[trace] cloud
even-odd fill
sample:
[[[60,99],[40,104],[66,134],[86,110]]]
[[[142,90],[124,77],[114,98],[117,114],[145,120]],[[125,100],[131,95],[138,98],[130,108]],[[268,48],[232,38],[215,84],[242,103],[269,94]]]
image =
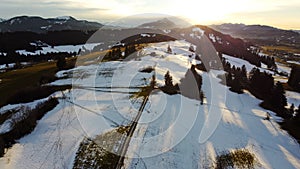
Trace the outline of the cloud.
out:
[[[23,15],[40,15],[44,17],[51,17],[63,15],[81,16],[81,17],[85,15],[83,14],[87,14],[88,17],[90,12],[92,14],[104,12],[110,9],[106,8],[100,8],[102,7],[97,8],[97,6],[93,7],[84,6],[81,4],[75,1],[59,1],[55,0],[49,1],[27,0],[1,0],[0,11],[0,17],[6,18],[10,18],[14,16]]]

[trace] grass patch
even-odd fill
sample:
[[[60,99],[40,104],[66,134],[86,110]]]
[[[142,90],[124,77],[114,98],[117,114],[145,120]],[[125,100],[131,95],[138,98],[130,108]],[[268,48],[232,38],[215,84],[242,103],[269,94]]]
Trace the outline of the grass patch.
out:
[[[283,51],[293,53],[300,53],[300,49],[296,47],[286,46],[262,46],[263,49],[266,54],[272,54],[272,52],[270,53],[269,51],[275,51],[273,50],[278,51]]]
[[[84,139],[81,143],[77,152],[76,155],[73,167],[73,169],[80,169],[84,168],[95,169],[101,168],[106,169],[115,169],[118,162],[120,158],[119,153],[120,155],[121,146],[123,143],[125,137],[129,131],[129,126],[122,126],[118,128],[110,131],[98,136],[94,139],[84,138]]]
[[[260,164],[258,163],[254,154],[249,152],[249,150],[245,149],[235,149],[237,150],[229,151],[225,151],[216,157],[216,169],[226,169],[231,168],[250,169],[254,169],[255,165],[256,165]]]
[[[118,160],[119,160],[119,156],[116,155],[107,151],[103,148],[101,147],[92,140],[87,138],[86,138],[81,142],[79,150],[77,151],[73,169],[82,169],[86,168],[93,169],[101,169],[99,168],[108,169],[114,169]]]
[[[44,83],[48,83],[57,79],[55,75],[58,70],[56,66],[56,62],[42,62],[44,63],[39,63],[33,66],[6,72],[4,73],[0,73],[0,79],[2,80],[0,83],[0,94],[1,92],[0,107],[1,107],[7,104],[8,100],[16,93],[24,89],[24,87],[33,88],[39,87],[40,85]],[[67,59],[67,64],[66,68],[72,68],[75,62],[76,62],[76,58],[71,58]]]
[[[65,85],[61,86],[43,86],[31,87],[23,88],[17,91],[10,97],[8,99],[6,103],[7,104],[11,104],[26,103],[43,98],[45,98],[49,96],[53,93],[57,91],[61,91],[72,88],[71,87],[71,85]]]

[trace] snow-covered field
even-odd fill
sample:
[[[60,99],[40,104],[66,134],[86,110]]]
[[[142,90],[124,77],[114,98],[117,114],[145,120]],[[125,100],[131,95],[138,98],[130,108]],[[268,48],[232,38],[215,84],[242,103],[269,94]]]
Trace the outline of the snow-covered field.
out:
[[[244,64],[248,73],[254,68],[256,68],[256,66],[249,63],[248,61],[238,58],[224,54],[223,55],[223,56],[226,60],[227,61],[232,65],[236,65],[234,66],[239,67],[241,68]],[[262,68],[259,68],[260,71],[263,72],[265,71],[269,73],[274,74],[274,72],[267,69],[266,68],[263,63]]]
[[[181,168],[207,168],[212,164],[215,157],[223,151],[239,148],[247,148],[250,152],[254,153],[260,164],[255,168],[276,168],[281,169],[300,168],[300,145],[276,123],[278,119],[272,111],[270,121],[263,120],[267,111],[257,105],[262,101],[257,99],[247,92],[240,95],[229,91],[227,87],[219,83],[218,75],[225,72],[212,70],[208,72],[197,71],[203,78],[203,84],[202,88],[206,96],[205,105],[200,105],[199,101],[187,98],[181,95],[168,95],[158,91],[154,92],[150,97],[130,144],[125,161],[125,168]],[[128,92],[139,91],[134,88],[122,88],[142,86],[149,83],[152,73],[139,73],[140,69],[150,66],[154,66],[157,80],[161,86],[164,82],[164,75],[169,70],[175,84],[182,79],[194,60],[188,57],[190,44],[184,41],[174,41],[154,44],[143,49],[141,61],[134,60],[125,62],[114,61],[101,63],[97,65],[81,66],[68,71],[73,73],[73,78],[56,81],[52,84],[72,84],[76,86],[72,90],[64,92],[65,99],[61,99],[59,105],[42,118],[32,133],[20,139],[18,143],[8,150],[4,157],[0,159],[0,168],[71,168],[80,142],[86,137],[94,138],[98,135],[115,127],[114,123],[126,125],[136,116],[141,100],[134,100]],[[290,102],[299,102],[298,94],[292,93],[287,93]],[[166,52],[168,44],[176,54],[170,54]],[[247,61],[246,67],[248,71],[252,68]],[[112,89],[100,88],[98,87],[113,87]],[[149,56],[155,51],[156,56]],[[62,77],[62,71],[57,74]]]
[[[103,43],[88,43],[90,44],[74,45],[67,45],[53,46],[53,49],[51,46],[43,47],[42,46],[42,50],[38,50],[34,52],[29,52],[25,50],[17,50],[16,52],[20,53],[21,54],[28,55],[32,55],[43,54],[50,53],[67,52],[78,52],[80,50],[84,51],[87,50],[92,50],[94,47],[99,45]]]
[[[287,61],[287,63],[296,64],[300,65],[300,62],[296,61]]]
[[[12,63],[8,64],[4,64],[0,65],[0,70],[7,69],[15,67],[16,64],[15,63]],[[30,62],[20,62],[21,65],[25,66],[30,64]]]

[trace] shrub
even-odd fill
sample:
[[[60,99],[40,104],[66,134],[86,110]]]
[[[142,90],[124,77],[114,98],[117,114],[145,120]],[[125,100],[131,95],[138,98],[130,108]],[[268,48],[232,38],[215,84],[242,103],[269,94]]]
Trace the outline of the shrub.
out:
[[[232,152],[226,151],[222,152],[220,156],[219,154],[216,159],[216,169],[237,168],[239,168],[243,169],[247,168],[249,169],[253,169],[256,163],[255,156],[255,155],[251,153],[246,149],[236,149],[238,150],[230,151]]]
[[[140,70],[139,71],[139,72],[146,73],[150,73],[155,70],[153,67],[149,66],[150,67],[146,67]]]

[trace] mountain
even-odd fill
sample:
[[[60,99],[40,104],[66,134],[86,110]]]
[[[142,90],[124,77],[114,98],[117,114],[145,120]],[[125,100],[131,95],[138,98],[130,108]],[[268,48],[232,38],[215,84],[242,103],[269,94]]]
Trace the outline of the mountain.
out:
[[[50,31],[72,30],[80,30],[85,31],[92,30],[96,30],[102,27],[104,25],[96,22],[91,22],[84,20],[77,20],[74,18],[70,16],[65,16],[54,18],[50,18],[46,19],[41,17],[33,16],[19,16],[0,22],[0,32],[7,32],[26,31],[38,33],[44,33]]]
[[[0,19],[0,23],[6,20],[1,18]]]
[[[142,24],[137,27],[142,28],[149,28],[164,29],[171,29],[177,27],[177,25],[173,22],[170,20],[166,18],[165,18],[155,21]]]
[[[210,25],[210,27],[216,30],[226,34],[230,34],[232,36],[240,38],[262,45],[287,45],[296,46],[294,45],[300,46],[300,34],[296,32],[291,30],[287,30],[279,29],[274,27],[262,25],[250,25],[240,24],[224,23],[226,24],[216,25]]]
[[[300,34],[300,30],[292,30],[294,31]]]

